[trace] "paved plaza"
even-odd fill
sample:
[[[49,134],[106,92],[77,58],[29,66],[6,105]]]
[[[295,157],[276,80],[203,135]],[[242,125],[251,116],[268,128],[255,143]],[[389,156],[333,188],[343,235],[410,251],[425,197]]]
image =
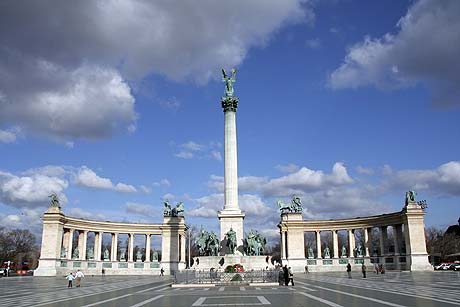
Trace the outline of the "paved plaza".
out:
[[[353,279],[348,279],[345,273],[311,273],[307,276],[300,274],[295,275],[295,286],[280,286],[256,287],[244,286],[232,287],[226,286],[206,287],[174,288],[170,286],[172,281],[170,277],[124,276],[86,277],[81,288],[68,288],[65,278],[45,277],[13,277],[0,279],[0,305],[5,307],[38,306],[80,306],[84,307],[99,306],[129,306],[133,307],[146,306],[260,306],[264,305],[279,306],[390,306],[460,306],[460,272],[426,272],[420,273],[398,272],[390,272],[384,275],[379,275],[369,272],[368,278],[364,280],[359,273],[353,273]]]

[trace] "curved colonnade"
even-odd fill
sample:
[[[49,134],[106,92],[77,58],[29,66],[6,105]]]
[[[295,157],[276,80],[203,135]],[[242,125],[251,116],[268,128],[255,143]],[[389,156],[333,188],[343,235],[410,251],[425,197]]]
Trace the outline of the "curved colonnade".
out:
[[[165,216],[162,224],[145,224],[87,220],[65,216],[60,207],[49,207],[43,216],[43,230],[41,250],[38,269],[34,272],[34,276],[49,276],[64,275],[71,271],[82,270],[85,274],[96,275],[101,274],[104,268],[106,274],[126,274],[133,275],[156,274],[163,268],[167,274],[177,270],[185,269],[185,245],[186,229],[184,216],[171,217]],[[152,236],[161,236],[161,260],[154,256],[152,260],[151,240]],[[134,237],[139,235],[145,236],[145,246],[140,257],[134,253]],[[128,234],[128,244],[126,252],[120,253],[117,245],[119,234]],[[103,234],[111,234],[110,251],[104,252],[102,248],[102,240]],[[90,232],[94,232],[94,242],[91,254],[87,254],[88,236]],[[78,234],[77,244],[73,244],[74,233]]]
[[[302,220],[302,213],[286,213],[281,215],[281,221],[278,226],[280,230],[281,240],[281,256],[283,265],[291,266],[294,271],[300,272],[305,270],[306,265],[310,271],[345,271],[346,266],[349,262],[354,270],[361,270],[361,265],[365,264],[369,270],[374,264],[383,265],[386,269],[407,270],[432,270],[426,250],[424,227],[424,210],[415,202],[411,202],[404,207],[402,211],[393,213],[374,216],[332,220]],[[332,236],[332,255],[324,255],[321,234],[325,232],[330,232]],[[316,254],[306,252],[305,237],[306,232],[315,232]],[[356,253],[356,234],[359,230],[363,235],[363,246],[362,253]],[[339,248],[338,231],[345,231],[347,235],[347,246]],[[378,231],[378,248],[371,249],[373,229]],[[387,230],[390,225],[393,229],[391,243],[389,243]]]

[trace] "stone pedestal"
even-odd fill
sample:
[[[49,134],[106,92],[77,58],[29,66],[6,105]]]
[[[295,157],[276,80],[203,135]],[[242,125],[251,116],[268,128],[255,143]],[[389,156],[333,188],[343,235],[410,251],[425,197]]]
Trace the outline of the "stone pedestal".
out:
[[[237,254],[243,254],[243,247],[244,231],[243,222],[245,214],[239,210],[224,210],[219,212],[218,216],[220,223],[220,232],[221,236],[220,237],[222,248],[221,253],[225,254],[229,252],[227,249],[226,244],[225,235],[231,228],[235,231],[236,235],[236,239],[237,245],[235,252]]]
[[[60,260],[61,247],[63,232],[63,224],[65,216],[59,207],[49,207],[43,216],[43,227],[41,251],[38,268],[34,272],[34,276],[56,276],[58,263]]]
[[[425,211],[415,202],[409,202],[404,209],[405,217],[404,230],[406,245],[406,253],[411,271],[417,271],[432,270],[432,267],[429,262],[426,247],[424,219]]]

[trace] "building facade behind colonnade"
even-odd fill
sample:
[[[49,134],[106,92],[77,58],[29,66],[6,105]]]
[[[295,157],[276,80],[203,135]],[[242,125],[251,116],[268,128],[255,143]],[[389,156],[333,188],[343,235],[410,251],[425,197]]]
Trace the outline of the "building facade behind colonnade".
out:
[[[349,262],[355,270],[361,270],[361,265],[365,264],[368,270],[372,270],[377,265],[382,265],[385,269],[418,271],[433,270],[428,260],[424,229],[424,217],[425,213],[423,204],[416,202],[413,196],[415,192],[409,191],[406,195],[406,203],[403,209],[399,212],[374,216],[331,220],[303,220],[301,212],[282,213],[279,225],[281,240],[281,256],[282,264],[290,266],[295,272],[303,272],[307,265],[310,272],[319,271],[345,271],[346,266]],[[316,246],[305,246],[305,232],[314,232]],[[345,231],[347,236],[347,244],[339,245],[338,231]],[[332,245],[324,244],[321,237],[322,233],[330,233],[332,237]],[[377,248],[371,249],[372,234],[378,233]],[[356,234],[360,230],[363,234],[363,246],[356,242]],[[387,231],[389,227],[393,227],[391,250]],[[410,197],[409,193],[413,193]]]
[[[144,224],[86,220],[66,216],[62,211],[56,198],[56,203],[51,202],[50,206],[43,216],[43,232],[39,265],[33,276],[50,276],[65,275],[72,271],[81,270],[84,274],[95,275],[101,275],[103,268],[106,274],[131,275],[159,275],[162,267],[167,275],[175,271],[185,269],[185,245],[186,229],[184,217],[178,214],[165,213],[163,224]],[[161,260],[159,253],[151,250],[151,240],[153,236],[161,237]],[[145,236],[145,248],[135,253],[134,242],[134,236]],[[120,234],[128,234],[128,247],[120,251],[117,245]],[[102,250],[102,242],[103,234],[110,234],[111,238],[110,249]],[[90,232],[94,232],[94,248],[88,248],[88,236]],[[78,234],[77,245],[73,244],[74,233]]]

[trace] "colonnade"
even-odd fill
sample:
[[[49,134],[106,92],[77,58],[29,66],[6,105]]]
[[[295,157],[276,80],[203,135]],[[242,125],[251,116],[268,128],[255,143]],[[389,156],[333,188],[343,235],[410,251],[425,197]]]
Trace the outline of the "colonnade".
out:
[[[371,265],[377,263],[392,269],[413,270],[431,270],[428,260],[425,243],[424,224],[424,211],[417,203],[413,202],[406,205],[401,212],[349,219],[327,220],[302,220],[302,213],[286,213],[281,215],[281,221],[279,225],[281,240],[281,256],[283,264],[289,265],[296,271],[303,271],[307,264],[312,271],[330,271],[343,270],[343,266],[349,263],[358,265],[365,264]],[[332,256],[328,251],[329,255],[324,255],[321,233],[329,231],[332,235]],[[304,232],[314,232],[316,239],[316,256],[312,252],[312,246],[304,246]],[[378,250],[372,250],[372,233],[374,228],[378,228]],[[339,247],[339,231],[346,231],[348,245]],[[388,241],[388,229],[391,225],[393,229],[391,244],[395,249],[390,253]],[[363,244],[356,243],[355,231],[363,231]]]
[[[101,274],[103,268],[109,274],[157,274],[162,267],[168,273],[185,268],[185,245],[187,227],[183,216],[165,216],[162,224],[144,224],[86,220],[65,216],[60,207],[50,206],[43,216],[43,230],[41,250],[39,265],[34,275],[39,276],[54,276],[58,274],[67,274],[69,269],[79,269],[89,274]],[[151,261],[151,242],[152,236],[161,236],[161,261],[155,260]],[[145,251],[140,257],[134,254],[134,244],[135,236],[145,236],[145,247],[140,249]],[[121,234],[128,234],[128,242],[126,251],[119,252],[118,239]],[[103,250],[103,234],[110,234],[111,238],[110,250]],[[93,249],[88,249],[88,233],[94,233],[94,240]],[[74,246],[74,234],[78,232],[78,239]]]

